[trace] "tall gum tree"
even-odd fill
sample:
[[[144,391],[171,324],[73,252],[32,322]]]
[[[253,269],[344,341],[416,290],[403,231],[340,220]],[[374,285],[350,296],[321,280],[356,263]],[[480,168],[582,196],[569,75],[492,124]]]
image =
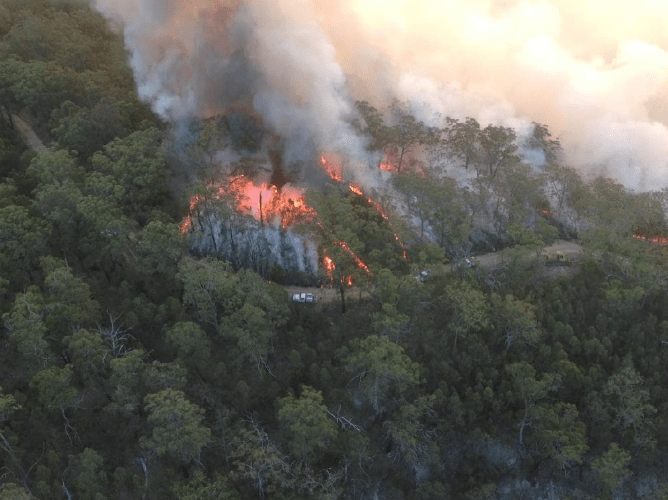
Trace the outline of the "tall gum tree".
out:
[[[346,371],[354,375],[352,381],[357,380],[358,385],[367,401],[371,404],[375,415],[379,415],[386,404],[392,390],[400,390],[419,383],[419,365],[411,360],[402,347],[391,341],[388,337],[371,335],[362,339],[357,339],[351,342],[350,351],[344,356],[343,361]]]
[[[288,437],[289,447],[292,452],[302,463],[307,464],[317,458],[319,451],[327,449],[336,436],[337,430],[335,423],[328,414],[328,410],[324,403],[321,391],[308,386],[302,386],[300,395],[296,398],[292,393],[279,400],[278,418]]]
[[[159,456],[169,455],[184,463],[194,462],[201,465],[201,450],[211,441],[211,430],[204,425],[204,411],[196,405],[188,401],[182,391],[171,389],[165,389],[158,392],[147,395],[144,400],[144,407],[148,414],[147,421],[152,430],[151,435],[140,438],[140,446],[144,449]]]

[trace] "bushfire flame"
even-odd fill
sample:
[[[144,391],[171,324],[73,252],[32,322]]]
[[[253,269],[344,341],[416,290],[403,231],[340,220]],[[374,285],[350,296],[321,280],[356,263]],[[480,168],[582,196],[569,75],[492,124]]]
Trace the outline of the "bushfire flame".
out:
[[[373,277],[373,274],[366,264],[360,259],[348,245],[345,241],[338,240],[333,242],[336,245],[340,247],[346,251],[355,262],[359,269],[364,270],[369,276]]]
[[[325,268],[325,271],[331,282],[332,280],[333,282],[333,273],[336,268],[336,266],[333,260],[328,256],[324,256],[323,260],[323,264]]]
[[[367,202],[375,207],[378,212],[384,220],[389,221],[389,218],[382,208],[379,202],[376,201],[369,197],[365,197],[362,190],[358,187],[350,183],[349,188],[351,192],[359,196],[366,198]],[[404,260],[408,259],[405,245],[397,233],[394,233],[394,237],[398,244],[402,247]]]
[[[662,236],[648,237],[639,233],[634,233],[633,238],[649,242],[657,243],[666,245],[667,243],[668,245],[668,237]]]
[[[314,209],[306,204],[303,195],[303,190],[285,185],[280,189],[273,185],[262,183],[258,184],[244,175],[229,177],[228,182],[207,186],[208,190],[213,192],[212,198],[219,200],[229,196],[233,199],[236,210],[252,216],[262,224],[279,219],[283,230],[300,220],[309,221],[317,220],[318,214]],[[206,202],[207,196],[198,194],[191,197],[188,214],[180,226],[180,232],[184,234],[192,230],[193,220],[201,203]],[[320,162],[326,174],[336,182],[342,182],[341,167],[339,163],[322,155]],[[364,271],[368,276],[373,277],[373,273],[366,264],[349,246],[346,242],[341,240],[332,242],[347,252],[358,268]],[[353,184],[349,184],[350,191],[356,195],[365,198],[368,203],[374,206],[383,219],[387,221],[389,218],[379,203],[364,194],[361,188]],[[336,265],[332,258],[326,255],[323,258],[323,265],[328,278],[333,282]],[[403,258],[407,259],[405,246],[396,232],[393,236],[403,249]],[[341,282],[348,286],[353,286],[353,276],[342,277]]]
[[[203,200],[203,196],[195,195],[190,198],[188,214],[181,224],[179,228],[181,234],[186,234],[192,227],[192,216],[198,204]]]
[[[307,220],[317,217],[316,211],[307,205],[303,197],[303,191],[297,188],[285,186],[281,189],[265,183],[257,184],[252,180],[243,175],[239,175],[230,178],[226,185],[210,185],[206,188],[216,191],[212,198],[220,200],[227,196],[232,196],[237,211],[251,215],[262,224],[279,219],[283,230],[300,220]],[[183,235],[192,228],[192,218],[199,204],[205,200],[205,196],[193,195],[190,201],[188,214],[180,226],[180,230]]]
[[[320,160],[324,170],[330,178],[337,182],[342,182],[342,168],[339,164],[323,155],[322,155]]]
[[[338,246],[345,250],[354,261],[359,269],[364,270],[370,277],[374,276],[368,267],[354,252],[344,241],[334,241],[333,244]],[[336,265],[333,259],[326,254],[323,259],[323,264],[326,273],[331,282],[334,282],[334,272],[336,268]],[[351,286],[355,283],[352,275],[348,275],[341,278],[341,283],[347,286]]]

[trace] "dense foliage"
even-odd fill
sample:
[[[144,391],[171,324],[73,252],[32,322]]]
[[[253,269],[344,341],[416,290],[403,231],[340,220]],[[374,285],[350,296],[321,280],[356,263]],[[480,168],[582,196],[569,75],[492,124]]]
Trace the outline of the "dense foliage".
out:
[[[386,150],[395,163],[392,189],[378,194],[393,223],[392,228],[364,198],[333,190],[309,194],[323,221],[315,236],[323,247],[343,239],[370,267],[364,273],[339,250],[340,272],[353,273],[358,288],[340,296],[349,302],[344,315],[338,303],[292,304],[281,286],[214,257],[192,257],[178,226],[186,209],[184,192],[169,188],[182,183],[184,167],[168,155],[163,127],[137,99],[121,39],[91,9],[66,0],[0,0],[0,464],[0,499],[181,499],[299,498],[476,499],[533,495],[520,485],[556,483],[561,494],[574,498],[608,498],[620,487],[646,498],[666,498],[666,450],[668,446],[668,315],[665,280],[667,247],[631,237],[665,235],[664,193],[633,194],[605,177],[585,182],[576,171],[561,164],[558,143],[537,123],[529,147],[542,151],[546,161],[540,172],[519,160],[514,130],[449,119],[442,130],[426,128],[396,102],[385,116],[367,103],[358,103],[360,132],[368,135],[371,149]],[[539,252],[557,238],[576,235],[584,248],[578,260],[558,273],[548,274]],[[472,250],[507,248],[498,264],[470,268],[458,265]],[[50,149],[39,154],[25,147],[16,129],[18,117],[30,123]],[[467,189],[443,172],[447,168],[475,172]],[[404,260],[395,230],[406,244],[409,260]],[[415,280],[418,270],[430,268],[429,279]],[[416,161],[418,149],[431,161]]]

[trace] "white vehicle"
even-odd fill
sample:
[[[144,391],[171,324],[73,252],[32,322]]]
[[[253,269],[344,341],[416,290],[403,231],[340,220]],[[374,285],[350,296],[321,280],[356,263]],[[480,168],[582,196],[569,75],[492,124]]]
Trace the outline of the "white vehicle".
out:
[[[464,260],[467,267],[471,268],[475,268],[475,263],[471,257],[471,259],[465,258]]]
[[[423,270],[414,278],[420,282],[424,282],[431,274],[431,270]]]
[[[296,293],[292,295],[292,301],[298,303],[315,303],[316,301],[316,297],[314,294],[310,293],[300,292],[302,293]]]

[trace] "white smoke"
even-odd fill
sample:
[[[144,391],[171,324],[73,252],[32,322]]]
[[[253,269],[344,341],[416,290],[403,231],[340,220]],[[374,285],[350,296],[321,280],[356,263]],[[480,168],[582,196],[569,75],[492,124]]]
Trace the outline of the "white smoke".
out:
[[[365,158],[364,143],[349,124],[354,116],[353,101],[347,93],[345,75],[336,60],[335,50],[316,22],[312,21],[315,15],[306,4],[295,10],[269,0],[250,1],[242,3],[203,1],[141,1],[121,3],[99,0],[95,6],[105,15],[122,21],[125,27],[125,39],[131,53],[130,63],[137,81],[140,98],[150,102],[155,112],[167,120],[178,122],[189,118],[210,116],[235,106],[245,106],[261,115],[265,125],[285,140],[284,159],[286,163],[311,159],[318,151],[326,151],[362,163]]]
[[[653,189],[668,185],[668,107],[658,105],[668,99],[668,2],[661,0],[618,1],[614,0],[345,0],[330,2],[305,0],[96,0],[95,7],[108,17],[122,22],[140,95],[162,116],[175,122],[189,117],[207,117],[238,105],[255,110],[275,133],[286,139],[286,160],[302,158],[318,150],[330,151],[359,164],[366,164],[363,144],[349,125],[355,99],[365,99],[382,108],[394,97],[408,102],[419,118],[434,125],[445,116],[475,118],[484,126],[489,123],[516,127],[520,136],[532,121],[543,123],[561,140],[567,162],[587,174],[607,173],[635,189]]]

